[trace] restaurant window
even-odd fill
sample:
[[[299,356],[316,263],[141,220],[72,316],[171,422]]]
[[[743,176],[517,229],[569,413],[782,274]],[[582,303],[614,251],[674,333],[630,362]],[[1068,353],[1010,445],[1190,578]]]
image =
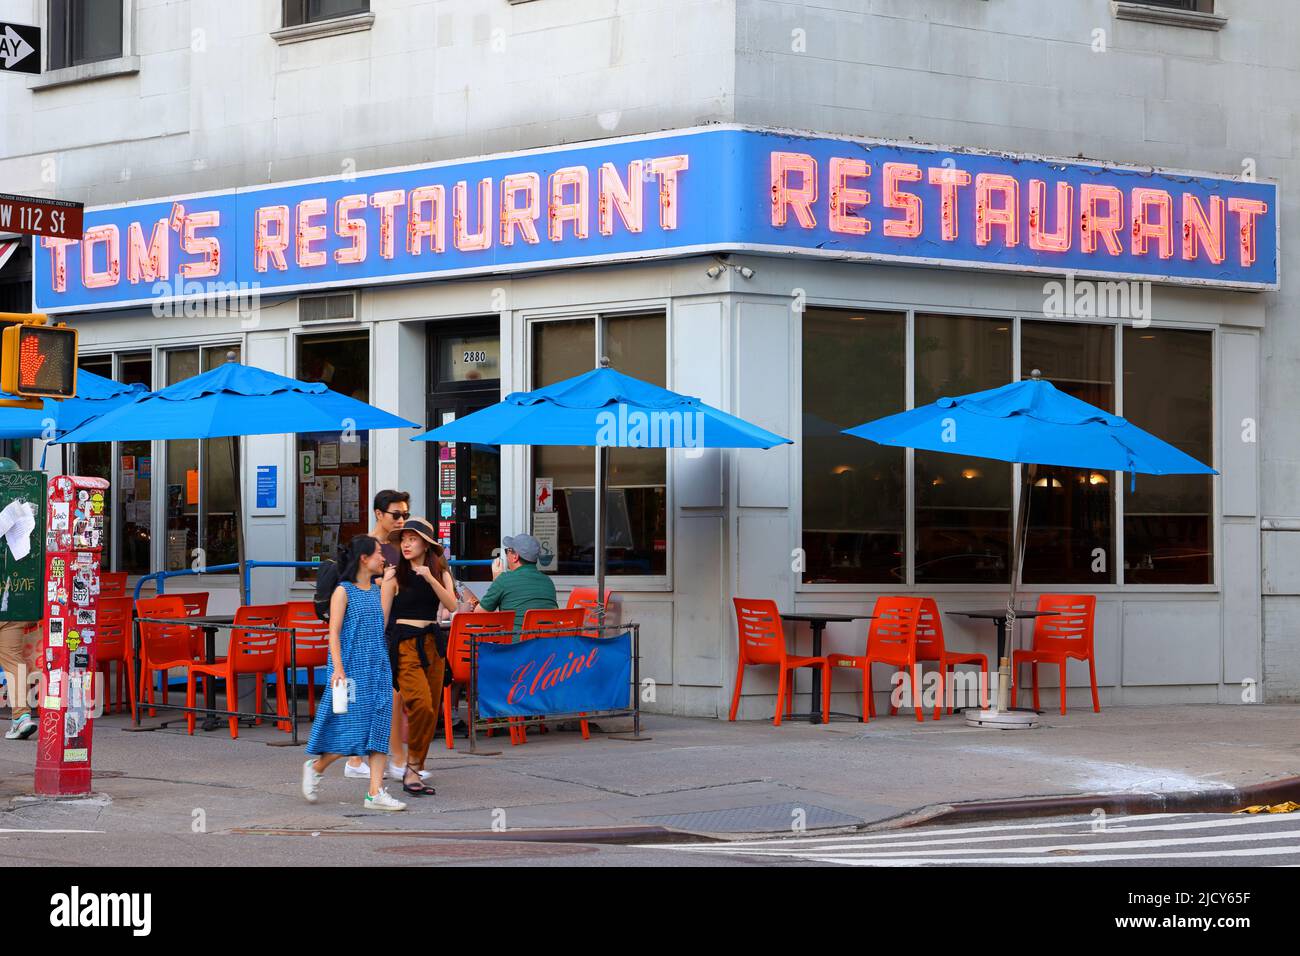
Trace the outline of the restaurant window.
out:
[[[123,57],[123,0],[49,0],[47,21],[48,43],[47,70],[55,70],[95,62]]]
[[[283,0],[283,26],[288,27],[323,21],[368,12],[370,8],[369,0]]]
[[[538,388],[595,369],[602,351],[616,370],[666,388],[666,318],[663,312],[534,322],[532,326],[532,388]],[[607,453],[607,519],[606,566],[608,575],[663,575],[667,569],[666,451],[662,449],[610,448]],[[547,570],[559,574],[594,575],[595,537],[595,447],[536,446],[532,453],[534,482],[551,481],[550,512],[534,505],[532,532],[556,557]]]
[[[197,559],[205,567],[236,563],[238,557],[236,533],[236,504],[231,455],[237,451],[237,438],[215,438],[199,440],[170,440],[166,442],[166,529],[164,566],[168,570],[179,570],[192,566]],[[215,368],[231,359],[239,361],[238,345],[220,345],[170,351],[165,354],[165,384],[169,386]]]
[[[1038,466],[1028,489],[1031,496],[1022,581],[1033,584],[1104,584],[1116,581],[1114,518],[1114,472],[1052,466]],[[1035,368],[1061,392],[1113,413],[1115,409],[1114,364],[1114,330],[1112,326],[1039,321],[1021,322],[1021,378],[1028,379]]]
[[[297,532],[296,560],[310,562],[320,557],[334,559],[340,545],[346,545],[354,536],[367,533],[371,521],[369,477],[369,434],[368,430],[304,433],[297,436],[296,495]],[[370,389],[368,335],[367,331],[298,336],[296,346],[296,377],[307,382],[322,382],[329,389],[368,404]],[[312,580],[315,574],[309,569],[299,569],[298,580]]]
[[[1147,327],[1123,329],[1123,415],[1127,420],[1164,440],[1203,463],[1213,465],[1213,384],[1212,333]],[[1208,584],[1213,582],[1213,484],[1211,475],[1138,475],[1131,482],[1128,475],[1121,476],[1124,486],[1125,583],[1134,584]]]
[[[152,445],[150,441],[79,443],[68,448],[68,469],[70,473],[109,479],[116,506],[106,511],[103,564],[104,568],[136,574],[152,571],[151,538],[151,497]],[[114,355],[83,355],[78,358],[78,368],[126,384],[140,383],[147,389],[152,387],[152,357],[150,352],[117,354],[114,372]]]
[[[947,583],[1005,583],[1008,579],[1012,492],[1010,463],[921,450],[915,451],[915,583],[920,584]],[[917,314],[915,332],[915,406],[927,405],[944,396],[956,396],[1002,386],[1011,381],[1013,324],[1009,319]]]
[[[802,455],[803,479],[802,544],[805,554],[805,583],[903,583],[906,578],[905,543],[906,487],[904,450],[841,434],[842,429],[904,410],[906,401],[905,314],[808,308],[804,313],[802,332],[803,397]]]
[[[117,442],[117,476],[114,487],[121,532],[115,540],[119,549],[114,564],[114,569],[138,575],[151,571],[151,524],[152,442],[146,441]],[[141,384],[147,389],[152,387],[152,355],[148,352],[119,355],[116,380],[124,384]]]

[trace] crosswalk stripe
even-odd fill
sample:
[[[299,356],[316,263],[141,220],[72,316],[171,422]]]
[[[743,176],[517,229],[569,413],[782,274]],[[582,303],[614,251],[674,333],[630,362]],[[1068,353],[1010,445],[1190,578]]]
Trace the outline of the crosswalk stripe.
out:
[[[745,841],[746,845],[781,844],[796,839],[802,844],[840,842],[846,840],[880,841],[896,839],[902,834],[915,833],[935,833],[935,828],[919,829],[900,829],[863,834],[849,833],[819,837],[809,836],[792,837],[788,836]],[[1091,818],[1086,818],[1075,821],[1065,822],[1058,820],[1042,823],[991,825],[974,827],[944,827],[941,832],[948,834],[982,833],[1057,828],[1068,826],[1091,826]],[[1144,821],[1198,817],[1205,815],[1195,813],[1171,813],[1167,814],[1147,814],[1107,817],[1107,829],[1113,829],[1130,820]],[[698,848],[699,844],[655,844],[657,849],[675,849]]]
[[[1092,864],[1102,862],[1214,858],[1229,857],[1257,857],[1297,853],[1295,845],[1283,847],[1261,847],[1225,850],[1153,853],[1081,855],[1077,856],[952,858],[930,857],[865,857],[857,858],[808,856],[803,858],[811,862],[834,863],[856,866],[877,866],[882,867],[956,865],[996,865],[1000,864],[1019,865]]]
[[[1090,820],[1069,824],[1055,824],[1058,830],[1033,833],[1013,833],[973,837],[949,837],[946,830],[919,831],[913,834],[896,834],[890,842],[868,842],[850,837],[839,837],[838,841],[810,846],[806,838],[785,838],[780,841],[746,841],[731,846],[743,846],[747,852],[768,852],[801,855],[812,849],[823,852],[859,849],[868,850],[902,847],[942,846],[1058,838],[1061,834],[1058,828],[1076,826],[1091,828]],[[1264,822],[1256,817],[1234,817],[1147,826],[1128,826],[1109,824],[1103,831],[1086,829],[1082,832],[1064,834],[1071,836],[1102,836],[1107,834],[1201,830],[1229,827],[1257,826]],[[723,852],[721,845],[670,845],[702,851]]]

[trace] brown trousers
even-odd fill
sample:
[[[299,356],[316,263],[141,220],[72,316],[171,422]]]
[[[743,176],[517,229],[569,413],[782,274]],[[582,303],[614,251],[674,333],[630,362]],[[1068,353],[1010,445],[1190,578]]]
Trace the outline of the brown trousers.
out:
[[[40,634],[40,628],[25,622],[0,622],[0,666],[4,671],[7,683],[6,692],[12,715],[15,719],[29,711],[29,686],[32,677],[36,672],[35,650]]]
[[[408,723],[407,741],[409,766],[422,767],[437,730],[438,720],[441,709],[445,662],[444,658],[438,655],[434,636],[426,636],[400,642],[397,646],[398,673],[397,682]],[[429,665],[427,669],[421,666],[417,644],[421,640],[425,642],[425,650]]]

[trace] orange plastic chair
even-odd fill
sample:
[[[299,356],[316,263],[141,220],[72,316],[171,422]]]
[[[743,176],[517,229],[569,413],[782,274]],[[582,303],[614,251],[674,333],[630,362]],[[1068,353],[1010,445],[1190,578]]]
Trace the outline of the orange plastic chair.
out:
[[[922,598],[885,596],[877,599],[869,629],[865,655],[830,654],[828,659],[832,667],[852,667],[860,670],[863,684],[862,721],[866,722],[875,714],[872,691],[871,666],[876,663],[890,664],[910,674],[913,693],[913,704],[918,722],[924,720],[917,641],[917,627],[921,612]],[[940,716],[936,706],[935,720]]]
[[[329,648],[329,625],[317,616],[313,601],[293,601],[282,605],[283,613],[281,626],[295,629],[295,645],[296,664],[299,669],[306,668],[308,687],[308,700],[309,715],[315,717],[316,701],[314,678],[315,668],[327,665]],[[290,666],[289,643],[290,635],[286,634],[281,646],[281,658],[277,665],[277,713],[289,717],[287,686],[285,676]],[[278,725],[280,729],[287,731],[291,729],[287,721]],[[296,680],[297,675],[288,675],[288,680]]]
[[[787,653],[784,630],[780,614],[774,600],[733,598],[739,635],[738,665],[734,691],[728,719],[734,722],[740,701],[745,666],[766,665],[778,667],[778,695],[774,726],[781,726],[782,714],[793,712],[793,675],[796,668],[807,667],[820,669],[822,684],[822,722],[829,721],[830,665],[827,657],[792,656]]]
[[[99,598],[118,598],[126,596],[127,572],[101,572]]]
[[[133,719],[135,714],[135,696],[132,690],[135,686],[132,646],[132,599],[124,596],[104,597],[101,592],[96,611],[96,666],[103,676],[102,691],[105,703],[104,713],[112,713],[112,686],[109,680],[109,664],[116,662],[116,704],[118,712],[123,709],[123,698],[127,695]],[[128,694],[124,695],[124,682]]]
[[[928,597],[923,599],[916,629],[917,662],[933,661],[939,664],[939,698],[941,702],[947,700],[947,714],[953,713],[952,703],[947,697],[946,688],[952,669],[959,665],[974,665],[980,668],[980,698],[982,707],[988,708],[988,663],[986,654],[947,651],[944,643],[942,621],[935,601]],[[897,714],[897,705],[891,702],[890,715]],[[935,720],[939,717],[942,704],[936,709]]]
[[[556,610],[534,609],[525,612],[521,636],[522,641],[549,635],[537,631],[549,631],[551,636],[561,636],[559,629],[569,630],[576,635],[584,634],[583,629],[588,620],[589,614],[594,617],[594,610],[590,611],[582,606]],[[527,742],[525,725],[521,724],[516,728],[512,728],[512,745]],[[588,720],[582,719],[580,723],[583,740],[590,740]],[[545,725],[539,725],[540,733],[547,733]]]
[[[231,635],[228,656],[213,663],[192,662],[187,668],[187,707],[194,708],[196,704],[196,677],[203,677],[205,682],[222,677],[225,681],[227,710],[236,710],[238,706],[238,675],[255,674],[255,713],[263,713],[266,676],[275,672],[280,656],[280,631],[272,629],[279,627],[283,616],[282,607],[277,605],[242,606],[237,608]],[[228,718],[231,739],[238,739],[239,719],[233,716]],[[188,734],[194,735],[196,715],[192,710],[187,713]],[[260,716],[254,723],[262,723]]]
[[[595,587],[575,587],[570,593],[565,609],[581,608],[585,613],[584,626],[593,630],[585,630],[582,636],[593,637],[599,637],[599,632],[594,630],[599,624],[596,599],[597,593]],[[612,590],[606,589],[604,603],[607,610],[613,593]]]
[[[443,703],[446,748],[454,749],[452,725],[452,684],[459,684],[465,687],[468,718],[473,719],[473,688],[471,682],[471,635],[476,635],[479,642],[511,643],[515,617],[512,611],[498,612],[459,612],[453,615],[447,650],[448,677],[444,680]],[[511,727],[512,742],[515,737],[516,729]]]
[[[1010,698],[1014,707],[1016,696],[1016,675],[1022,663],[1031,663],[1034,710],[1039,708],[1038,663],[1058,664],[1060,676],[1060,714],[1066,714],[1067,680],[1067,659],[1086,660],[1088,664],[1094,713],[1100,711],[1095,671],[1094,642],[1094,628],[1096,597],[1092,595],[1045,594],[1040,596],[1037,607],[1041,611],[1057,611],[1056,615],[1034,618],[1033,649],[1013,651]]]
[[[205,616],[207,612],[209,596],[208,592],[176,592],[167,594],[163,596],[180,598],[184,604],[185,616],[190,617]],[[206,653],[206,635],[203,629],[198,627],[190,628],[193,656],[197,659],[203,658]]]
[[[183,624],[157,623],[141,620],[139,624],[141,639],[139,700],[154,704],[153,676],[159,671],[163,672],[162,703],[168,703],[167,672],[174,668],[186,668],[197,659],[193,652],[191,628]],[[165,595],[159,597],[137,600],[136,613],[138,618],[163,618],[178,619],[186,617],[184,604],[179,596]],[[156,716],[156,709],[150,708],[149,717]]]

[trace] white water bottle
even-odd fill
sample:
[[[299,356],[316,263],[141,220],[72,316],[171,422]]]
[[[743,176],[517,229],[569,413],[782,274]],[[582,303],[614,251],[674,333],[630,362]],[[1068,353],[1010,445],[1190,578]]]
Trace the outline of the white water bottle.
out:
[[[349,689],[351,683],[350,679],[346,679],[340,682],[336,682],[332,684],[332,712],[335,714],[347,714],[348,706]]]

